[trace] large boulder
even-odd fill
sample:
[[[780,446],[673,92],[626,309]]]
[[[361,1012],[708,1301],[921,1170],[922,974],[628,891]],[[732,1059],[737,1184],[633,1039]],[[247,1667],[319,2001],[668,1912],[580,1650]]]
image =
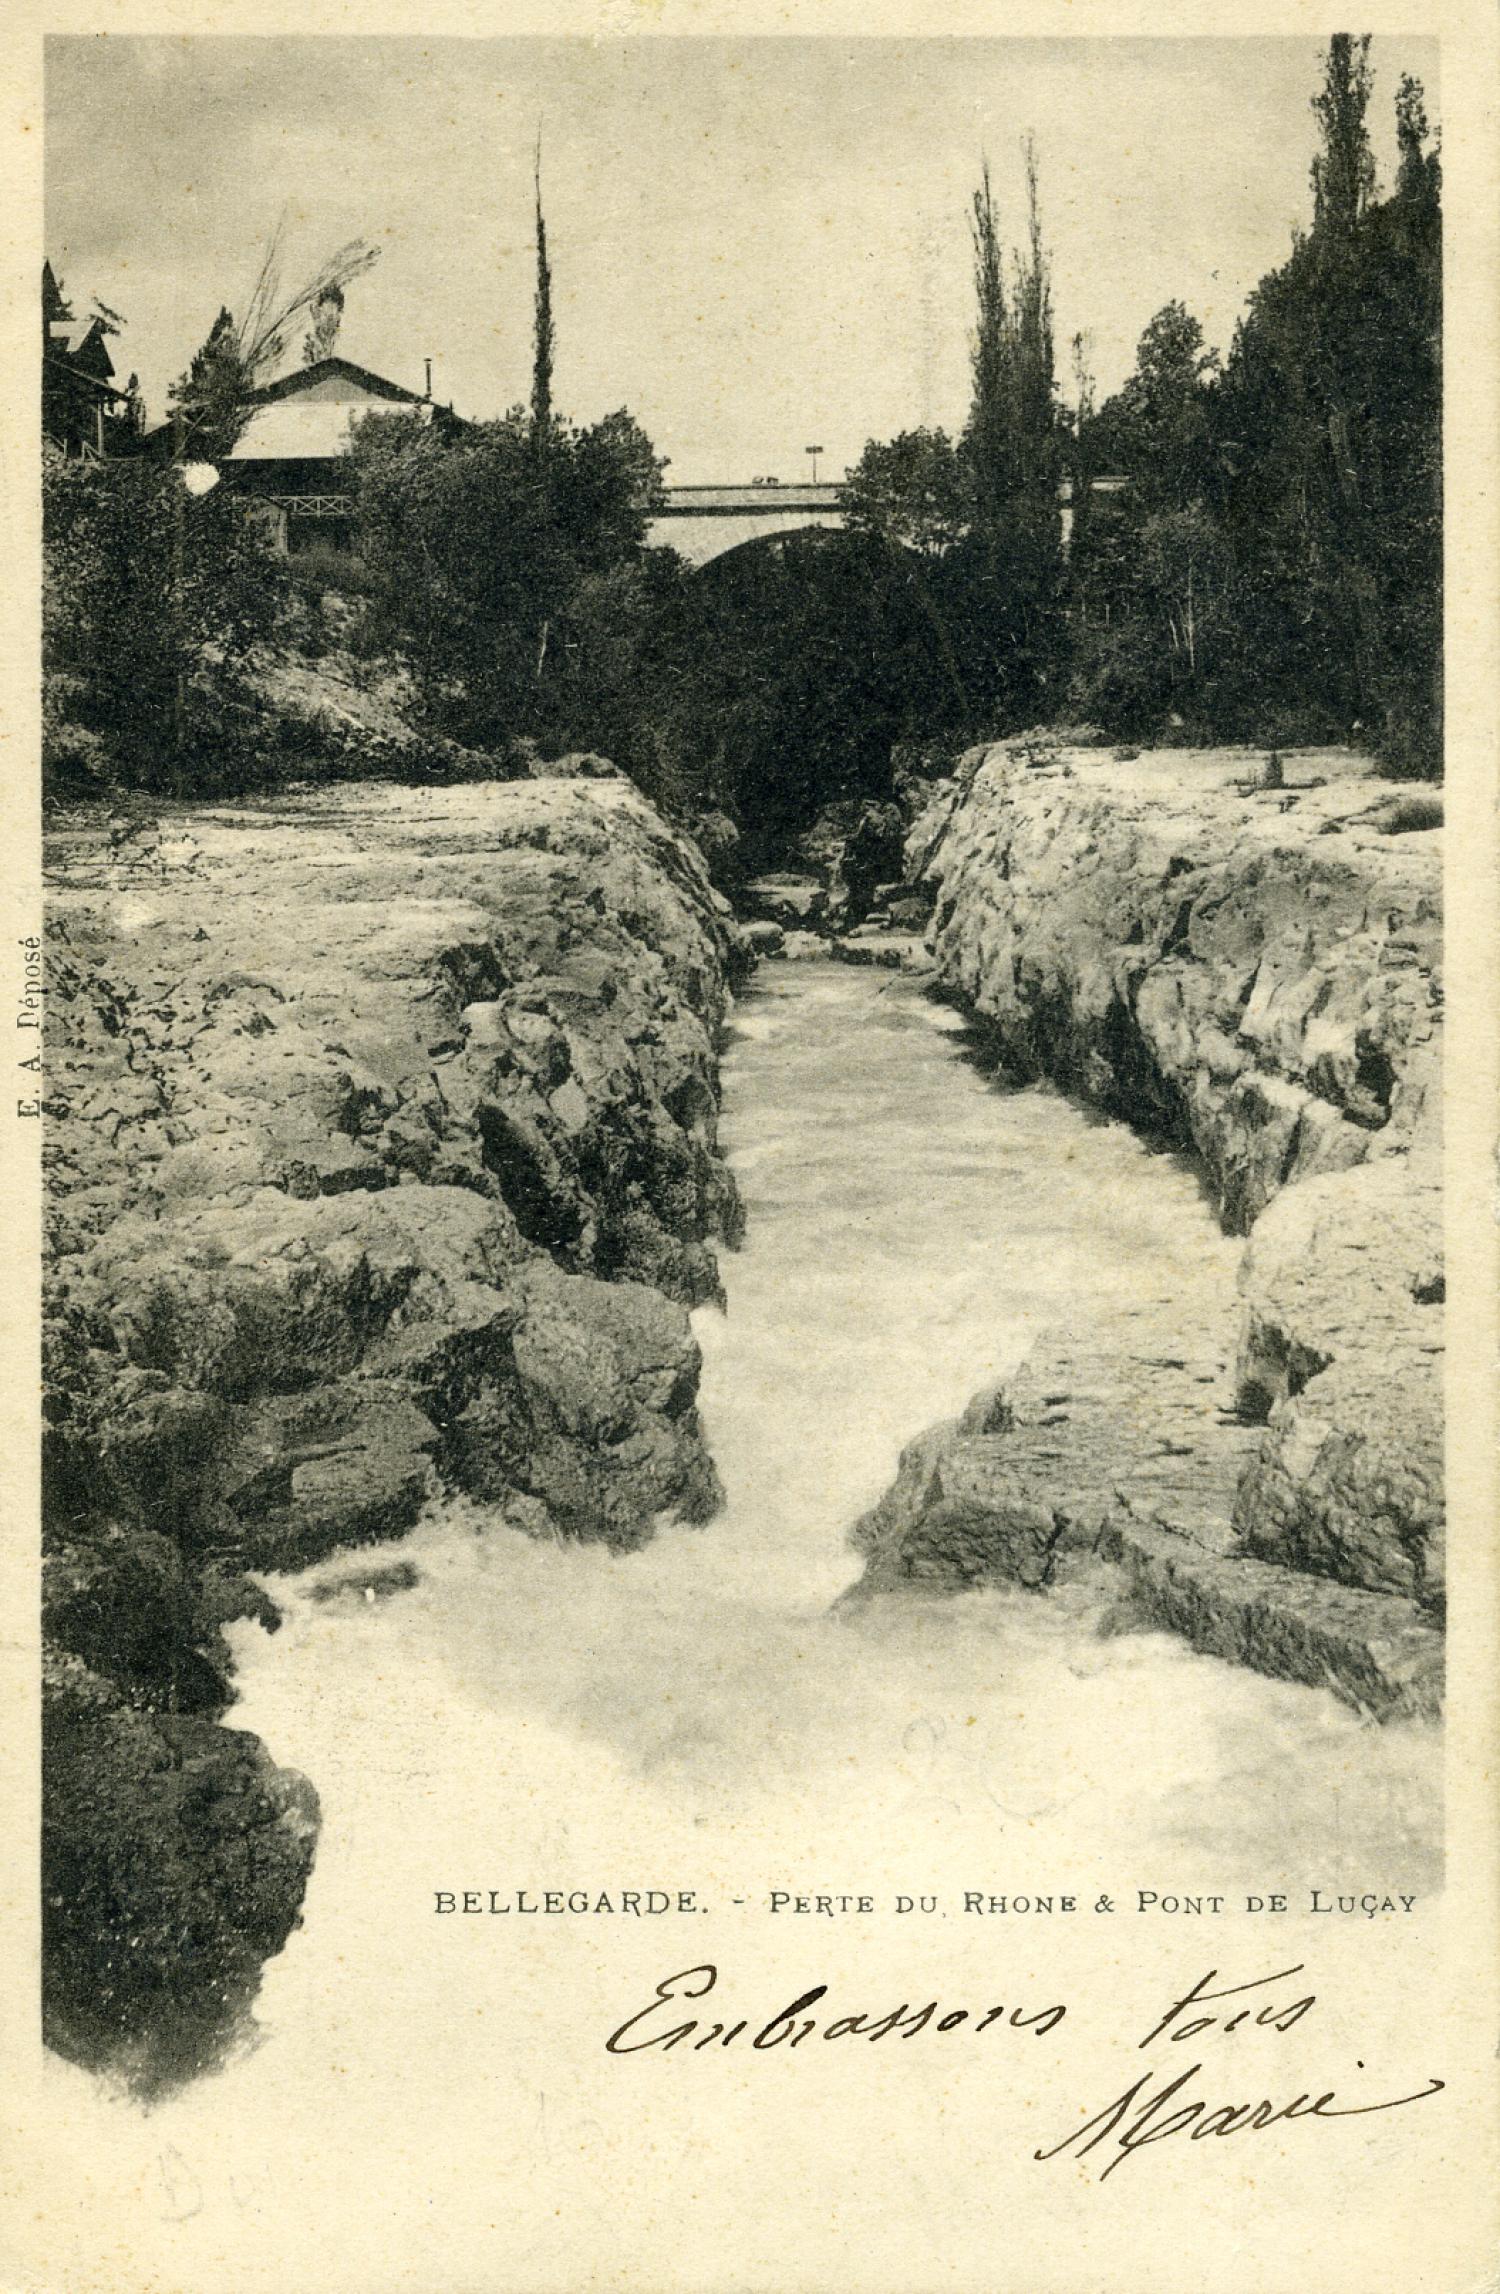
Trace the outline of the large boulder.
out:
[[[263,1961],[281,1949],[297,1920],[317,1835],[317,1801],[305,1778],[275,1766],[256,1737],[195,1715],[137,1711],[74,1657],[50,1661],[44,1697],[44,1793],[42,1873],[44,2027],[48,2043],[73,2060],[110,2069],[147,2096],[214,2063],[256,1994]]]
[[[1434,1163],[1391,1158],[1287,1189],[1261,1217],[1249,1242],[1241,1279],[1246,1308],[1237,1372],[1241,1408],[1267,1424],[1267,1434],[1238,1491],[1234,1519],[1246,1552],[1371,1590],[1405,1593],[1438,1617],[1443,1610],[1443,1277],[1440,1174]]]

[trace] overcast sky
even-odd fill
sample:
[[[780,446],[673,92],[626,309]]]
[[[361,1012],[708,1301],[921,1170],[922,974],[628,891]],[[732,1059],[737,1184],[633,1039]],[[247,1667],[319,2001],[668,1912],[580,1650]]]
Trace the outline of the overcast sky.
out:
[[[428,354],[438,395],[473,417],[498,413],[528,392],[533,278],[530,155],[540,121],[558,339],[555,404],[581,421],[627,404],[683,482],[803,475],[813,441],[837,475],[870,436],[964,417],[971,304],[966,206],[987,151],[1008,233],[1021,225],[1020,136],[1035,131],[1054,274],[1060,374],[1074,330],[1088,329],[1103,390],[1124,378],[1142,325],[1166,300],[1182,299],[1224,348],[1249,291],[1308,217],[1319,44],[1302,40],[439,39],[99,38],[48,43],[47,249],[79,312],[97,295],[128,318],[116,363],[139,372],[153,417],[223,302],[241,308],[277,215],[288,212],[289,282],[355,235],[381,247],[378,267],[351,287],[339,351],[419,390]],[[1402,71],[1417,73],[1437,119],[1435,43],[1377,38],[1372,122],[1383,183],[1394,169],[1391,103]]]

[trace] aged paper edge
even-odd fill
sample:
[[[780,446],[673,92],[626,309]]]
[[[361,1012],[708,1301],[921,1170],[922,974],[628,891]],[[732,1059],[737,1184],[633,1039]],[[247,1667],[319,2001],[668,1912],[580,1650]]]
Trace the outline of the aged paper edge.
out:
[[[1368,7],[1359,27],[1441,39],[1446,236],[1447,771],[1447,1155],[1449,1495],[1454,1531],[1447,1752],[1448,1879],[1443,1949],[1467,1985],[1461,2012],[1493,2035],[1500,1998],[1500,1698],[1500,1482],[1495,1441],[1500,1322],[1500,1247],[1495,1160],[1500,1090],[1500,805],[1496,699],[1500,677],[1500,30],[1489,6]],[[0,980],[18,970],[17,940],[40,927],[37,432],[34,284],[41,257],[42,41],[47,34],[396,33],[433,40],[523,33],[582,36],[1141,36],[1244,35],[1245,11],[1222,0],[1165,8],[1097,0],[1019,0],[1005,11],[965,0],[919,9],[885,0],[787,8],[768,0],[557,0],[484,8],[455,1],[365,7],[356,22],[330,0],[227,0],[210,12],[178,0],[86,7],[59,3],[13,15],[5,72],[3,178],[3,427],[0,431],[0,542],[7,574],[0,634],[0,892],[5,920]],[[40,1180],[37,1129],[14,1119],[11,1076],[0,1070],[0,1169],[5,1239],[0,1313],[1,1689],[6,1723],[0,1742],[0,1899],[7,1937],[0,2014],[7,2124],[25,2123],[37,2066],[37,1473]],[[1303,5],[1261,11],[1253,34],[1325,35],[1330,19]],[[1490,2123],[1476,2142],[1473,2183],[1476,2231],[1488,2204],[1499,2135],[1492,2093]],[[5,2213],[19,2220],[26,2194],[5,2188]],[[7,2286],[7,2238],[0,2227],[0,2286]],[[5,1001],[0,999],[0,1045],[11,1040]],[[1421,2199],[1392,2187],[1393,2209]]]

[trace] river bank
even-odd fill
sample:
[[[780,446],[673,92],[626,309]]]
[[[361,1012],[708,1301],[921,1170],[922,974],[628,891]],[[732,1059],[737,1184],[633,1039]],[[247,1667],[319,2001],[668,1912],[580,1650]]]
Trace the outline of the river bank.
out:
[[[1125,758],[1045,740],[972,751],[911,826],[902,892],[932,901],[927,950],[939,989],[976,1017],[998,1066],[1016,1080],[1042,1075],[1197,1158],[1226,1232],[1248,1236],[1235,1287],[1203,1308],[1162,1296],[1136,1329],[1059,1332],[1019,1374],[910,1447],[897,1480],[860,1526],[868,1593],[907,1579],[1049,1585],[1105,1567],[1122,1574],[1125,1612],[1183,1633],[1194,1645],[1288,1678],[1325,1682],[1373,1714],[1435,1712],[1441,1697],[1443,1586],[1439,1092],[1441,1042],[1440,803],[1384,781],[1349,751],[1299,752],[1268,771],[1261,752],[1166,752]]]
[[[234,1693],[225,1629],[238,1617],[278,1618],[248,1571],[289,1568],[408,1529],[434,1487],[463,1490],[534,1533],[637,1544],[663,1515],[703,1519],[721,1496],[694,1407],[700,1359],[686,1314],[720,1289],[713,1243],[738,1231],[737,1195],[716,1151],[717,1045],[738,960],[736,933],[697,856],[623,780],[587,778],[417,791],[370,786],[249,806],[172,810],[142,846],[105,818],[66,823],[49,850],[46,1385],[47,2013],[53,2045],[151,2084],[211,2060],[294,1923],[318,1834],[314,1788],[221,1718]]]

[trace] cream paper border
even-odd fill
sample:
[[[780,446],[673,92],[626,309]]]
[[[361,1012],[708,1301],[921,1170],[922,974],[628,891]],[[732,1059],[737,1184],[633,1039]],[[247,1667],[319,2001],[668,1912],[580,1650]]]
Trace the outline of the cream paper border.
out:
[[[771,0],[556,0],[481,8],[446,0],[353,9],[325,0],[227,0],[211,11],[176,0],[26,3],[5,45],[1,222],[5,301],[0,526],[4,570],[0,990],[0,1140],[4,1251],[2,1662],[6,1709],[0,1780],[5,1976],[0,2012],[5,2131],[0,2248],[2,2294],[395,2294],[520,2294],[534,2286],[686,2294],[885,2294],[1198,2294],[1475,2294],[1498,2283],[1500,1931],[1496,1776],[1500,1611],[1495,1414],[1500,1263],[1494,1154],[1500,1087],[1496,698],[1500,645],[1500,161],[1496,13],[1490,4],[1369,7],[1356,28],[1440,36],[1447,263],[1448,779],[1447,783],[1449,1422],[1453,1546],[1446,1895],[1395,1954],[1361,1925],[1318,1943],[1317,1975],[1344,1999],[1347,2027],[1398,2035],[1411,2086],[1435,2071],[1450,2083],[1437,2105],[1379,2121],[1379,2175],[1331,2140],[1281,2154],[1237,2152],[1232,2166],[1124,2176],[1102,2189],[1037,2177],[1018,2100],[985,2180],[954,2181],[955,2132],[940,2110],[913,2127],[888,2080],[826,2098],[766,2083],[753,2107],[754,2188],[709,2147],[692,2180],[653,2150],[648,2098],[634,2146],[613,2139],[577,2164],[581,2187],[609,2187],[621,2227],[560,2228],[512,2271],[505,2237],[345,2253],[311,2239],[297,2274],[265,2278],[248,2224],[190,2265],[114,2252],[111,2223],[90,2218],[88,2189],[62,2190],[36,2133],[43,2119],[36,2014],[36,1767],[38,1128],[11,1115],[16,1088],[4,1067],[21,936],[39,929],[35,288],[41,257],[42,36],[47,33],[405,33],[435,39],[523,32],[599,37],[734,34],[1326,35],[1326,15],[1282,0],[1248,24],[1243,6],[1148,7],[1097,0],[1019,0],[1005,11],[968,1],[779,6]],[[497,2221],[526,2204],[520,2153],[496,2171],[497,2131],[474,2122],[456,2097],[451,2139],[494,2188]],[[1183,1955],[1134,1930],[1094,1949],[1099,1980],[1127,1987],[1181,1973]],[[319,2191],[358,2171],[332,2128],[297,2202],[317,2222]],[[876,2209],[851,2164],[862,2150],[911,2195]],[[637,2226],[655,2212],[659,2247]],[[565,2051],[553,2081],[579,2071]]]

